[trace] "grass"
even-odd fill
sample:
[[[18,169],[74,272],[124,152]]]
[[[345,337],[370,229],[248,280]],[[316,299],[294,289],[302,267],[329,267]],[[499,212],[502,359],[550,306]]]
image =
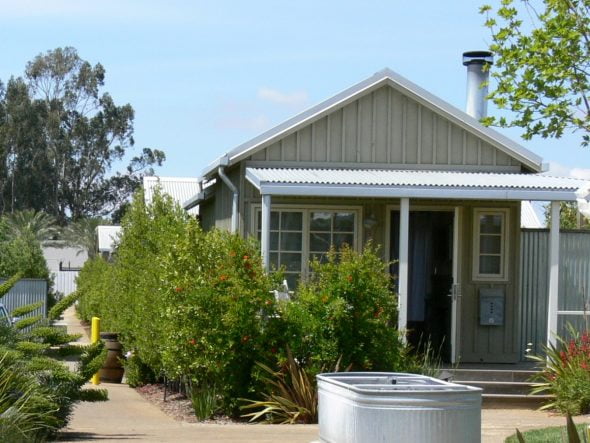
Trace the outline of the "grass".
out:
[[[522,432],[526,443],[552,443],[567,442],[567,435],[566,426],[558,426],[554,427],[550,427]],[[519,443],[515,433],[505,440],[505,443]],[[576,427],[581,437],[588,424],[578,424]]]

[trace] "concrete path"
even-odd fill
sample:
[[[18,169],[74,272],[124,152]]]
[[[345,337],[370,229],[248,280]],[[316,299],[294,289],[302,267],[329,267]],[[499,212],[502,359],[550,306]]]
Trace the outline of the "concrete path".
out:
[[[120,442],[132,440],[140,442],[234,442],[238,443],[255,442],[307,443],[318,440],[318,425],[202,424],[190,424],[177,421],[168,416],[125,384],[111,384],[105,383],[98,387],[108,389],[110,401],[100,403],[79,403],[76,407],[69,425],[61,435],[60,441],[97,441]],[[564,426],[566,420],[562,417],[539,411],[515,409],[484,409],[482,413],[482,443],[502,442],[518,428],[522,431],[550,426]],[[70,333],[77,332],[83,333],[82,342],[88,342],[87,333],[76,317],[72,307],[64,315],[64,321]],[[574,418],[576,423],[590,422],[590,416]]]
[[[237,424],[218,425],[214,424],[192,424],[176,421],[163,413],[160,409],[148,402],[134,390],[123,384],[102,384],[98,387],[108,388],[110,401],[101,403],[81,403],[77,405],[71,422],[59,441],[92,441],[96,440],[118,442],[133,440],[143,442],[252,442],[280,442],[307,443],[317,440],[318,428],[314,425],[277,426]]]

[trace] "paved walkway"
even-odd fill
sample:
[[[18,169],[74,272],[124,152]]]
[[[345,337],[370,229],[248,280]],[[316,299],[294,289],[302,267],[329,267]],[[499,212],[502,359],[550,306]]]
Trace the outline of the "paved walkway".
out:
[[[98,387],[108,389],[110,401],[100,403],[79,403],[76,407],[69,426],[63,431],[61,441],[97,441],[120,442],[134,440],[140,442],[234,442],[238,443],[255,442],[307,443],[318,440],[318,425],[201,424],[192,424],[179,422],[168,416],[125,384],[111,384],[105,383]],[[482,411],[482,442],[489,443],[502,442],[518,428],[522,431],[550,426],[561,426],[565,424],[565,418],[542,412],[530,410],[487,409]],[[75,316],[72,308],[64,314],[64,321],[68,326],[68,331],[85,333],[82,340],[88,343],[88,337]],[[590,421],[590,416],[575,418],[576,423]]]

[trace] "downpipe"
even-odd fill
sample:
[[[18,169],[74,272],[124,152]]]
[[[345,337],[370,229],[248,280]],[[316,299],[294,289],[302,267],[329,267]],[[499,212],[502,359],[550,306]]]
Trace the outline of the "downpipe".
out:
[[[228,187],[232,193],[232,205],[231,228],[231,233],[237,233],[238,229],[238,210],[239,192],[236,186],[230,180],[225,173],[225,168],[219,165],[218,170],[218,174],[221,179]]]

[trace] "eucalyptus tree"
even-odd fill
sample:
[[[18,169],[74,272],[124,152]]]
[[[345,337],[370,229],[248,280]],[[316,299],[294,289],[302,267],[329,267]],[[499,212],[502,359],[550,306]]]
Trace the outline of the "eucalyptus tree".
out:
[[[121,171],[114,170],[125,158],[134,144],[133,133],[134,111],[130,104],[117,105],[111,95],[103,91],[105,80],[105,68],[99,63],[93,65],[82,59],[73,47],[55,49],[39,55],[27,64],[23,78],[12,78],[0,92],[0,190],[2,197],[0,211],[5,213],[24,208],[41,209],[54,216],[62,226],[68,221],[108,214],[127,201],[132,192],[140,185],[143,174],[153,174],[152,166],[160,166],[166,157],[161,150],[145,148],[130,160],[128,166]]]

